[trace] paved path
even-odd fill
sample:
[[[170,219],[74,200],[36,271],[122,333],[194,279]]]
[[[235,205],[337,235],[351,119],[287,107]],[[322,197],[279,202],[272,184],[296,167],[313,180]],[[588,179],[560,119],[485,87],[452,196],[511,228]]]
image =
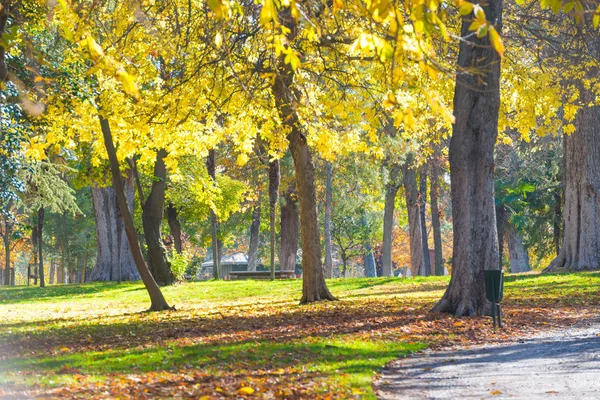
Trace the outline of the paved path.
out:
[[[395,362],[383,371],[381,378],[375,386],[379,399],[543,399],[600,399],[600,323],[591,323],[587,325],[549,333],[508,345],[474,348],[456,351],[425,352]]]

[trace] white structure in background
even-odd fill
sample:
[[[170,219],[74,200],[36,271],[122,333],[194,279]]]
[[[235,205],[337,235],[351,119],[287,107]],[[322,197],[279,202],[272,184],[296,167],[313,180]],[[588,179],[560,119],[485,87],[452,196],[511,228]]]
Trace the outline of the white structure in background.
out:
[[[243,271],[247,271],[248,267],[248,258],[246,254],[242,253],[234,253],[234,254],[222,256],[220,266],[219,277],[222,279],[229,279],[229,273],[233,271],[238,272]],[[209,260],[201,263],[201,269],[197,275],[197,279],[210,279],[213,275],[213,260]]]

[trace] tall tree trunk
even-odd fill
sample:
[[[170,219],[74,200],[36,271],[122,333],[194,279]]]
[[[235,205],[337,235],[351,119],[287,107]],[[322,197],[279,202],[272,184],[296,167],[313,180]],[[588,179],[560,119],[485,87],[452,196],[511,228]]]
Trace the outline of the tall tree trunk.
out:
[[[498,132],[500,57],[491,44],[488,36],[481,38],[474,37],[469,29],[472,20],[472,16],[464,16],[462,22],[461,36],[470,35],[469,40],[460,42],[457,78],[454,100],[454,115],[456,119],[453,129],[449,152],[451,176],[451,190],[453,221],[453,260],[451,281],[443,297],[432,310],[460,315],[485,315],[491,308],[490,303],[486,301],[483,269],[497,269],[499,264],[494,199],[494,147]],[[494,24],[498,33],[502,33],[502,0],[489,0],[480,3],[488,21]],[[479,73],[470,73],[474,68]]]
[[[301,97],[301,93],[293,87],[294,79],[294,72],[290,65],[285,63],[283,54],[277,61],[277,75],[274,81],[273,90],[276,105],[281,120],[289,129],[288,139],[295,169],[296,185],[299,197],[302,245],[303,293],[300,304],[323,300],[335,300],[326,285],[321,260],[321,253],[320,232],[318,220],[314,166],[311,153],[305,136],[301,129],[299,119],[295,109],[295,102]],[[292,16],[289,8],[285,8],[279,12],[280,21],[289,31],[287,35],[289,40],[293,40],[298,32],[295,20]]]
[[[85,283],[86,273],[87,258],[87,254],[85,253],[84,253],[82,262],[81,271],[81,277],[80,282],[81,284]]]
[[[563,223],[562,218],[562,202],[561,189],[557,189],[557,191],[554,196],[555,206],[554,212],[553,229],[553,241],[555,248],[555,254],[558,256],[560,253],[562,234],[562,230],[561,228]]]
[[[502,269],[503,263],[504,252],[505,232],[507,221],[507,212],[505,206],[502,204],[498,204],[496,207],[496,218],[498,241],[498,246],[499,250],[498,254],[499,264],[499,269]]]
[[[52,258],[49,273],[49,282],[50,284],[54,284],[55,283],[55,279],[56,265],[54,258],[53,260]]]
[[[299,236],[299,215],[294,184],[292,184],[283,196],[284,203],[281,207],[280,234],[281,239],[280,248],[280,258],[281,271],[295,271]]]
[[[259,190],[256,203],[254,204],[252,216],[252,221],[250,229],[250,236],[248,258],[248,271],[256,271],[258,263],[258,252],[260,237],[260,232],[261,194]]]
[[[164,149],[160,149],[157,153],[154,168],[154,176],[151,191],[142,206],[142,219],[144,231],[144,237],[147,245],[148,253],[148,258],[150,270],[156,282],[160,285],[168,285],[174,283],[174,277],[171,272],[164,245],[162,239],[162,233],[161,228],[164,214],[166,167],[163,159],[168,155]]]
[[[512,273],[527,272],[531,270],[528,253],[524,246],[522,237],[513,225],[507,225],[508,241],[508,245],[510,265],[510,269]]]
[[[138,272],[149,294],[151,301],[151,311],[158,311],[170,309],[160,289],[149,270],[145,262],[137,236],[132,215],[129,211],[126,197],[121,178],[121,173],[108,121],[104,118],[100,116],[100,121],[104,142],[109,160],[111,169],[113,185],[117,198],[130,247]]]
[[[376,269],[374,256],[372,251],[372,247],[370,243],[365,243],[365,253],[363,256],[363,261],[365,272],[365,277],[377,277],[377,273]]]
[[[394,223],[395,201],[396,196],[400,186],[393,184],[388,184],[386,189],[384,213],[383,236],[382,256],[383,270],[383,276],[389,277],[393,276],[392,255],[393,231]]]
[[[428,242],[428,237],[426,219],[426,209],[427,187],[427,174],[426,167],[424,166],[420,170],[419,185],[419,201],[418,201],[421,226],[422,243],[423,251],[423,265],[422,276],[431,276],[431,263]]]
[[[279,160],[274,160],[269,163],[269,195],[270,217],[270,257],[271,279],[275,279],[275,263],[276,241],[276,219],[277,205],[279,197],[279,189],[281,177],[280,172],[280,165]]]
[[[432,226],[434,243],[435,265],[434,271],[435,275],[440,276],[444,275],[444,266],[441,229],[440,214],[438,203],[438,200],[440,188],[439,182],[440,176],[439,160],[435,159],[431,162],[430,175],[430,198],[431,208]]]
[[[210,218],[212,242],[213,268],[213,275],[214,279],[220,279],[220,263],[221,259],[219,245],[219,222],[216,213],[211,208],[210,213]],[[207,166],[208,174],[216,185],[216,158],[215,149],[210,149],[207,159]]]
[[[588,270],[595,270],[600,268],[600,172],[600,124],[600,106],[593,105],[595,95],[588,90],[583,90],[579,100],[585,105],[580,108],[573,122],[576,128],[575,132],[566,136],[564,148],[565,168],[563,220],[564,224],[562,244],[558,255],[543,272],[550,272],[561,270],[577,271]]]
[[[65,284],[66,282],[65,267],[65,239],[64,235],[65,233],[63,228],[63,236],[61,239],[61,255],[59,272],[58,277],[59,275],[59,282],[57,283]]]
[[[325,278],[331,279],[333,276],[333,255],[331,227],[332,215],[332,176],[333,170],[331,162],[327,162],[326,168],[327,172],[326,181],[325,218],[324,223],[325,257]]]
[[[38,250],[38,246],[37,219],[37,212],[32,225],[32,229],[31,238],[32,248],[34,263],[34,270],[30,272],[36,276],[34,279],[34,285],[37,285],[37,271],[35,269],[38,264],[38,257],[39,253]],[[28,275],[28,285],[30,278]]]
[[[182,254],[183,251],[182,244],[181,225],[179,221],[178,212],[175,206],[170,202],[167,207],[167,216],[168,222],[173,240],[175,250],[178,254]]]
[[[37,224],[37,233],[38,237],[37,241],[38,245],[38,257],[39,261],[38,274],[39,279],[40,287],[45,287],[44,269],[43,260],[43,227],[45,211],[43,206],[38,209]]]
[[[12,229],[12,225],[10,221],[10,217],[7,213],[4,217],[4,227],[3,238],[5,254],[4,282],[5,285],[10,285],[11,283],[10,258],[11,260],[10,243],[10,237]],[[10,202],[12,203],[12,199]]]
[[[416,276],[423,271],[423,250],[421,229],[419,205],[419,195],[417,185],[415,168],[411,165],[414,159],[411,155],[403,168],[403,182],[405,190],[406,204],[408,210],[409,232],[410,248],[411,270],[411,275]]]
[[[102,188],[94,186],[91,190],[97,237],[97,248],[96,263],[89,275],[88,281],[127,281],[140,279],[130,248],[115,190],[113,186]],[[135,195],[135,189],[133,172],[130,168],[127,173],[127,177],[121,179],[127,201],[129,212],[133,214]]]

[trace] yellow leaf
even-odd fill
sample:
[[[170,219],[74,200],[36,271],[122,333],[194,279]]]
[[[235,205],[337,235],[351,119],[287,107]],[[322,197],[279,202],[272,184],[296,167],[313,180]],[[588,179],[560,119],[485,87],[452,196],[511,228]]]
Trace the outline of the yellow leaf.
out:
[[[493,395],[499,395],[503,393],[499,390],[494,390],[489,393]]]
[[[221,47],[223,40],[222,36],[220,32],[217,32],[215,36],[215,45],[219,48]]]
[[[474,8],[474,4],[464,1],[460,6],[459,11],[460,15],[466,16],[472,13]]]
[[[253,388],[249,387],[243,387],[238,390],[239,395],[240,394],[243,394],[250,395],[254,394],[255,390]]]
[[[505,49],[499,34],[493,26],[489,26],[489,37],[492,45],[499,55],[502,57],[504,53]]]
[[[453,326],[456,327],[460,327],[464,326],[464,322],[462,321],[458,321],[454,323]]]
[[[71,350],[67,347],[63,347],[59,349],[61,350],[59,351],[64,352],[68,352]]]

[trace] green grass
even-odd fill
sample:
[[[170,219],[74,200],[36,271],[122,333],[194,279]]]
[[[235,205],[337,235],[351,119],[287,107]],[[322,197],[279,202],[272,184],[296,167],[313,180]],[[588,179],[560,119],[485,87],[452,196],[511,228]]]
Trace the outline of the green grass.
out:
[[[250,386],[262,397],[320,396],[374,398],[371,383],[374,374],[389,361],[436,343],[468,343],[484,337],[488,340],[519,335],[521,329],[551,323],[570,309],[598,303],[599,273],[543,275],[515,275],[506,277],[505,305],[508,329],[504,332],[492,332],[486,319],[467,319],[460,323],[449,317],[429,314],[428,310],[443,293],[449,278],[437,277],[404,279],[390,278],[331,280],[327,286],[341,301],[301,306],[297,304],[301,289],[301,280],[259,281],[214,281],[178,284],[163,289],[166,298],[178,310],[159,313],[143,312],[150,304],[141,283],[100,283],[66,286],[0,288],[0,389],[22,385],[43,391],[53,387],[70,386],[69,392],[61,393],[60,398],[79,390],[84,397],[107,391],[116,396],[136,398],[136,387],[144,387],[158,396],[200,395],[235,396],[239,387]]]

